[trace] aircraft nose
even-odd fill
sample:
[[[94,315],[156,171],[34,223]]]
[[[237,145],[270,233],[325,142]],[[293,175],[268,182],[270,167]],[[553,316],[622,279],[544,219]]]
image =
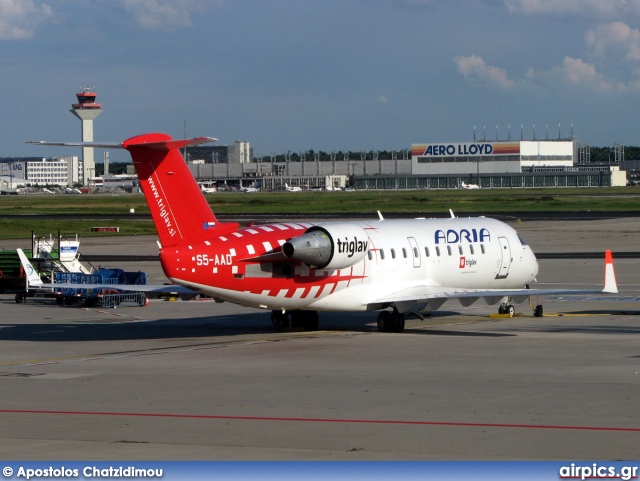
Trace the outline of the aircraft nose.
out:
[[[526,265],[531,267],[532,277],[535,278],[539,271],[539,265],[537,259],[535,255],[531,249],[527,247],[525,250],[525,261]]]

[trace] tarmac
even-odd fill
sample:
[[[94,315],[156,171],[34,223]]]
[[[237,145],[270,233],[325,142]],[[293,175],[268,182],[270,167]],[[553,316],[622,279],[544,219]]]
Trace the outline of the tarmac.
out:
[[[111,309],[59,306],[49,299],[32,299],[17,305],[11,295],[0,295],[0,459],[12,460],[471,460],[640,459],[638,397],[640,386],[640,258],[615,258],[615,252],[639,251],[640,217],[601,220],[510,222],[537,253],[567,253],[567,258],[541,260],[538,287],[596,288],[603,283],[603,259],[571,258],[571,252],[601,252],[612,248],[620,294],[544,298],[545,317],[535,319],[528,304],[518,304],[516,318],[494,317],[498,307],[479,303],[467,308],[452,300],[425,320],[409,319],[403,334],[377,333],[375,313],[320,313],[320,332],[274,332],[267,312],[206,300],[173,302],[153,299],[150,306]],[[158,252],[154,236],[83,238],[80,249],[83,254],[153,255]],[[147,272],[149,284],[166,281],[156,261],[116,266]],[[30,247],[28,241],[1,241],[0,248]]]

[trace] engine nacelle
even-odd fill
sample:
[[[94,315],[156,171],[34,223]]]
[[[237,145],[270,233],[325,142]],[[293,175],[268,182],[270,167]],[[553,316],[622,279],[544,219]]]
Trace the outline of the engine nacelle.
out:
[[[324,269],[342,269],[353,265],[363,259],[367,252],[369,245],[369,239],[364,229],[356,225],[347,223],[336,223],[313,226],[300,236],[290,240],[282,245],[282,251],[285,256],[292,259],[301,261],[312,267]]]

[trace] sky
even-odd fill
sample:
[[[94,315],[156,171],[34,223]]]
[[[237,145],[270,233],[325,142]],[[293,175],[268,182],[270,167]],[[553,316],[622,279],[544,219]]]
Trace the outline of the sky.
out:
[[[23,156],[80,155],[77,149],[28,146],[24,140],[81,141],[80,121],[68,111],[82,87],[95,88],[104,110],[94,123],[94,140],[104,142],[120,141],[145,132],[164,132],[178,138],[206,135],[218,138],[222,144],[248,140],[256,154],[314,151],[409,150],[412,143],[471,142],[483,136],[488,140],[566,138],[573,133],[580,143],[593,146],[640,145],[638,123],[640,100],[640,0],[48,0],[0,0],[0,157]],[[125,152],[110,152],[111,162],[129,160]]]

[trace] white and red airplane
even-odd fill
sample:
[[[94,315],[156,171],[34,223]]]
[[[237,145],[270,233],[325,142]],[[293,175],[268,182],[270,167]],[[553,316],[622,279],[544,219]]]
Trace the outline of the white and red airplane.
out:
[[[490,304],[500,304],[499,313],[512,314],[516,311],[510,302],[521,302],[533,295],[616,293],[617,289],[610,251],[606,254],[605,285],[603,290],[529,289],[538,274],[538,263],[532,250],[509,225],[490,218],[458,218],[386,220],[379,214],[377,219],[354,222],[283,222],[242,227],[237,222],[220,222],[212,211],[179,151],[182,147],[216,141],[208,137],[176,141],[166,134],[152,133],[129,138],[120,144],[31,142],[44,145],[120,147],[130,152],[159,237],[159,255],[165,275],[176,284],[220,300],[272,311],[271,318],[275,327],[291,325],[313,331],[318,325],[318,311],[378,311],[378,327],[380,331],[402,332],[405,316],[439,308],[446,300],[456,298],[466,307],[481,298]],[[537,306],[533,315],[542,316],[542,306]],[[136,291],[146,286],[131,286]]]
[[[302,187],[298,186],[289,186],[286,182],[285,185],[285,190],[288,192],[300,192],[302,191]]]

